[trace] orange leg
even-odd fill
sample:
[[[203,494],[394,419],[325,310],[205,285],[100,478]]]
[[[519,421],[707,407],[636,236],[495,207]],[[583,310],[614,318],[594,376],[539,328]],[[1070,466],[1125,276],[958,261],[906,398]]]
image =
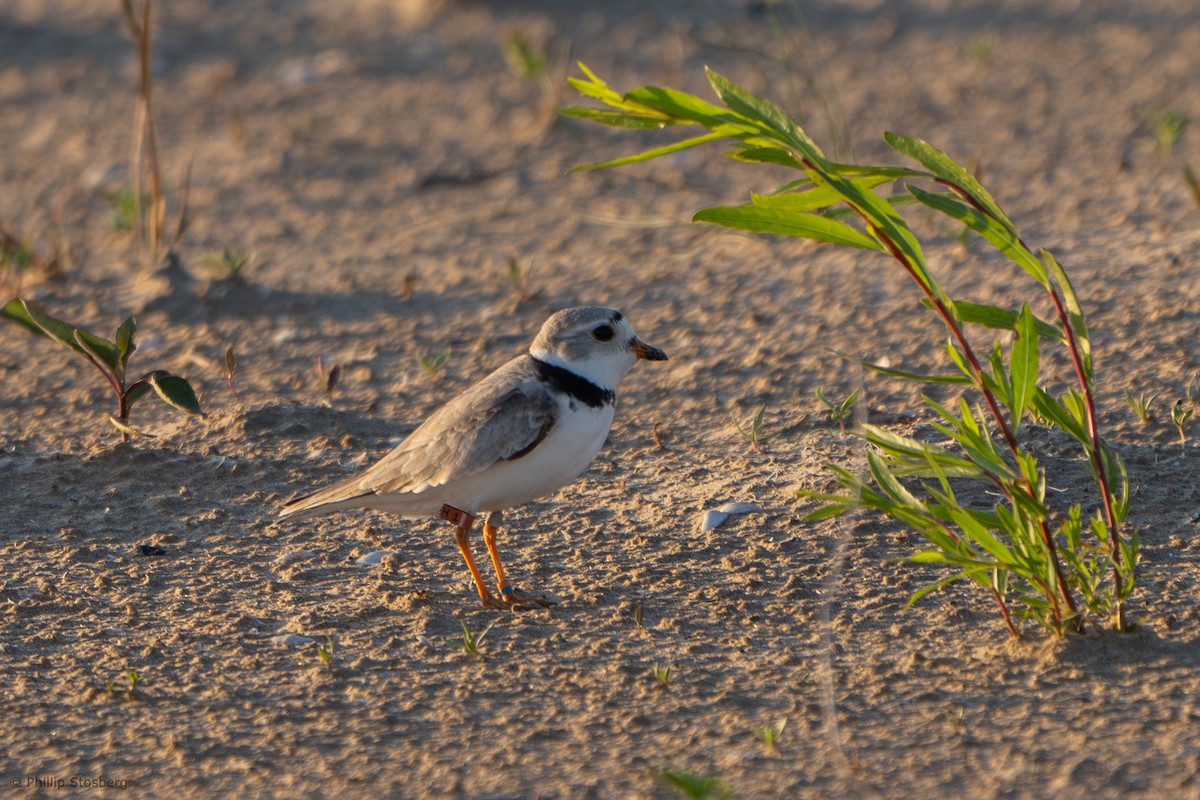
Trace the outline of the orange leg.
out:
[[[456,527],[456,539],[460,550],[465,560],[484,607],[505,608],[506,604],[497,600],[490,594],[485,584],[471,552],[469,541],[469,528]]]
[[[553,604],[544,598],[530,596],[511,586],[504,571],[499,555],[495,539],[496,529],[492,522],[499,523],[499,513],[494,513],[489,515],[483,526],[483,534],[484,542],[492,561],[497,577],[502,601],[517,609],[527,609],[536,606],[546,608]]]

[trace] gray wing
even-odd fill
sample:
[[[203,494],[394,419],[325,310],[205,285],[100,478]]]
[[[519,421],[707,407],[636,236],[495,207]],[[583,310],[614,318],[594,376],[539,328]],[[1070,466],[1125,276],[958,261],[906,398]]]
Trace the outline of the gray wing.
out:
[[[509,362],[438,410],[391,452],[365,472],[288,503],[281,513],[285,516],[296,514],[303,516],[328,506],[357,505],[354,501],[369,495],[384,493],[415,493],[481,472],[501,460],[511,460],[525,455],[547,435],[556,421],[557,403],[534,374],[530,357],[523,356]]]
[[[416,492],[479,473],[501,460],[511,460],[526,454],[546,436],[555,423],[557,407],[554,399],[532,372],[526,356],[507,364],[436,412],[401,444],[362,476],[363,486],[379,493]]]

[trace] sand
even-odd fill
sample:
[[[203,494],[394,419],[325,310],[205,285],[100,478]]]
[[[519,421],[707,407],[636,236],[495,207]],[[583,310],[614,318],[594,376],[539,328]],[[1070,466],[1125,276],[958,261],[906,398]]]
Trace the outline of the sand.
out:
[[[1199,453],[1180,443],[1166,412],[1200,370],[1196,336],[1200,211],[1182,175],[1200,162],[1194,125],[1169,152],[1155,148],[1147,107],[1200,120],[1200,13],[1192,2],[849,2],[788,5],[730,2],[166,2],[159,11],[154,83],[162,157],[173,199],[190,158],[192,225],[176,247],[180,270],[147,274],[130,231],[115,230],[105,194],[126,184],[136,94],[134,60],[115,2],[8,0],[0,11],[0,227],[47,250],[58,232],[72,247],[60,281],[30,269],[19,289],[49,312],[107,335],[130,313],[141,327],[132,371],[164,368],[189,377],[202,395],[205,418],[183,417],[150,398],[135,407],[131,422],[153,436],[120,443],[108,390],[91,367],[50,342],[7,326],[0,369],[0,773],[11,797],[672,798],[662,770],[717,776],[740,797],[1200,798]],[[620,89],[654,82],[705,94],[705,64],[788,107],[832,153],[864,161],[894,160],[879,136],[890,129],[928,139],[977,171],[1033,245],[1050,247],[1071,272],[1094,327],[1102,425],[1137,489],[1130,521],[1143,533],[1143,577],[1129,609],[1135,630],[1053,638],[1029,626],[1012,642],[986,598],[964,585],[905,607],[910,594],[942,573],[894,563],[919,545],[900,525],[866,513],[812,524],[797,490],[831,487],[824,463],[861,464],[862,444],[832,427],[814,390],[842,398],[861,384],[872,421],[901,428],[928,425],[921,389],[864,372],[832,351],[924,370],[940,367],[942,334],[905,278],[883,257],[689,224],[692,211],[770,189],[784,174],[735,164],[711,148],[612,172],[566,174],[570,166],[669,141],[671,133],[618,132],[554,117],[578,58]],[[551,611],[517,614],[481,609],[447,524],[364,512],[275,524],[278,505],[377,459],[443,401],[523,349],[551,310],[587,302],[617,306],[671,361],[640,365],[625,381],[610,442],[580,482],[510,513],[500,544],[514,579],[559,601]],[[1017,271],[945,224],[919,215],[933,265],[955,295],[1007,305],[1034,296]],[[549,57],[547,81],[518,79],[504,58],[512,34]],[[1080,456],[1050,436],[1042,452],[1057,487],[1076,491]],[[210,276],[205,254],[223,249],[255,256],[238,281]],[[1156,420],[1142,426],[1124,403],[1124,392],[1159,392]],[[732,426],[763,406],[768,441],[756,452]],[[701,532],[702,513],[731,501],[761,507]],[[463,624],[486,635],[475,657],[455,645]],[[323,392],[316,361],[342,366],[333,393]],[[753,730],[786,721],[773,750]],[[231,390],[222,363],[232,345],[240,367]],[[529,276],[520,290],[509,280],[510,262]],[[419,363],[449,353],[436,374]]]

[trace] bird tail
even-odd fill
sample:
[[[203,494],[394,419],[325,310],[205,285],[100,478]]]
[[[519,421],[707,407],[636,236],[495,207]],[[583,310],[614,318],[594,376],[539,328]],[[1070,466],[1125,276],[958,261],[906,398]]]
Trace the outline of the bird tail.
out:
[[[346,508],[358,507],[365,504],[365,500],[373,495],[372,491],[363,489],[359,481],[359,475],[312,493],[289,501],[279,511],[279,518],[288,518],[301,519]]]

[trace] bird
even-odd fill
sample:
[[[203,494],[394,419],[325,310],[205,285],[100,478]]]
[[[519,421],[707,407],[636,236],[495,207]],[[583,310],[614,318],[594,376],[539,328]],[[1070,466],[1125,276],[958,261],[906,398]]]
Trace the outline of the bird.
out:
[[[639,339],[623,313],[603,306],[582,306],[557,311],[546,320],[529,348],[437,409],[399,445],[365,471],[283,505],[280,518],[298,518],[346,509],[371,508],[410,518],[438,517],[456,524],[456,541],[484,607],[520,610],[553,605],[548,599],[524,592],[508,582],[495,541],[505,511],[556,491],[582,475],[606,441],[613,421],[617,386],[638,360],[667,361],[666,352]],[[470,530],[478,516],[484,515],[483,538],[497,577],[499,596],[491,594],[476,564],[469,542]]]

